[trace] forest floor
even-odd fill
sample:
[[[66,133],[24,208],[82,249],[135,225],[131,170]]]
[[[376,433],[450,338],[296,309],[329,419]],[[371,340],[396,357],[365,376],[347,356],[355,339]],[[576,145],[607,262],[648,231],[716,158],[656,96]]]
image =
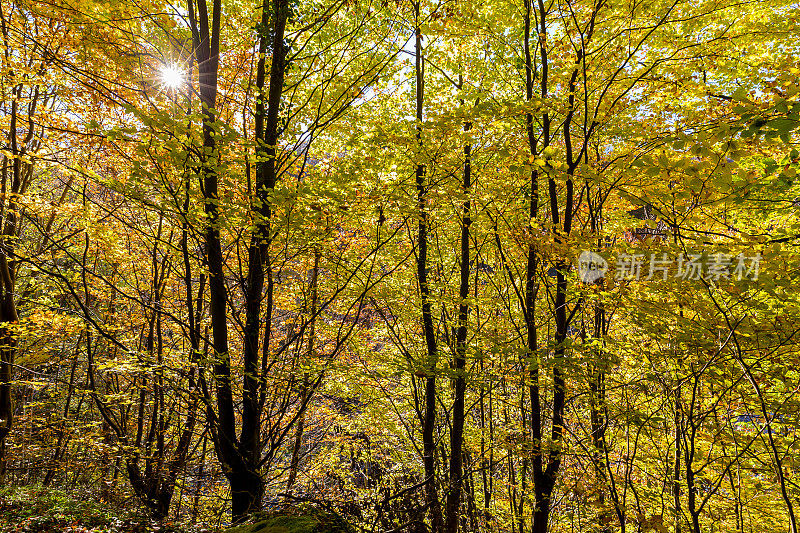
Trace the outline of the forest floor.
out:
[[[88,494],[84,497],[59,490],[43,488],[39,486],[25,486],[21,487],[0,487],[0,533],[208,533],[215,531],[213,528],[195,527],[187,527],[167,521],[160,523],[153,522],[144,517],[139,510],[125,510],[99,502],[95,496]]]

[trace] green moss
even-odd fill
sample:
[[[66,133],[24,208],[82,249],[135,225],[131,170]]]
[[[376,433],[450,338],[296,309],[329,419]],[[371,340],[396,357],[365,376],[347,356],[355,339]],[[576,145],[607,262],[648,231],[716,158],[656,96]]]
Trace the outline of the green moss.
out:
[[[74,495],[61,490],[32,485],[20,487],[3,487],[0,491],[0,531],[9,528],[18,526],[24,530],[46,529],[43,524],[52,524],[54,529],[56,524],[80,523],[88,527],[107,526],[111,516],[111,510],[94,500],[84,499],[79,495]]]
[[[78,488],[68,491],[34,485],[0,487],[0,532],[56,533],[66,531],[77,531],[113,533],[190,533],[204,531],[200,526],[184,526],[169,522],[160,524],[153,522],[137,508],[129,508],[123,509],[99,502],[97,496],[90,491],[82,491]]]
[[[355,533],[355,529],[337,514],[313,508],[290,508],[284,510],[265,513],[258,513],[253,516],[248,523],[228,529],[223,533]]]

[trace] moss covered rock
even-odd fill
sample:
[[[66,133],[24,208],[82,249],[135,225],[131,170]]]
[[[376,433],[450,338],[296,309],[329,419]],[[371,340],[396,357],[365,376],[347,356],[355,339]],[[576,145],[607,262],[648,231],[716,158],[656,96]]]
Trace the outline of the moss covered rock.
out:
[[[355,533],[355,528],[340,516],[335,513],[313,508],[290,508],[277,511],[257,513],[246,523],[228,529],[223,533]]]

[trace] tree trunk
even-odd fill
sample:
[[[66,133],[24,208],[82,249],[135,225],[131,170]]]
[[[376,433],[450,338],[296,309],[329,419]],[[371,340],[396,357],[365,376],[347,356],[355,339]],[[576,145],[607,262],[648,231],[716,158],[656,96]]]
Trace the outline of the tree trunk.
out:
[[[469,194],[471,189],[471,144],[466,144],[464,148],[464,163],[462,188],[466,198],[464,203],[461,223],[460,254],[460,272],[458,328],[456,335],[456,345],[454,361],[454,368],[456,373],[450,441],[449,489],[446,502],[445,529],[446,533],[457,533],[458,529],[463,471],[463,437],[466,379],[465,375],[467,324],[469,309],[467,302],[469,294],[469,264],[470,258],[469,249],[470,227],[471,223]],[[472,123],[466,123],[463,131],[469,131]]]
[[[425,410],[422,435],[423,443],[423,457],[425,480],[425,499],[431,521],[431,527],[434,533],[442,532],[443,521],[436,484],[434,431],[436,418],[436,370],[438,354],[430,300],[430,292],[427,279],[427,246],[428,224],[426,170],[425,164],[421,160],[417,162],[416,173],[417,207],[419,220],[417,245],[418,249],[417,262],[417,273],[422,303],[422,325],[426,344],[425,385]],[[415,18],[415,65],[416,87],[416,137],[419,149],[418,158],[422,159],[422,130],[424,91],[424,66],[421,30],[419,26],[420,18],[420,4],[417,0],[414,4]]]
[[[67,420],[69,415],[71,403],[75,388],[75,379],[79,358],[79,350],[82,337],[82,333],[79,335],[72,365],[71,364],[70,376],[63,414],[63,418],[59,428],[59,433],[57,442],[48,469],[42,482],[42,486],[48,486],[54,479],[57,471],[58,463],[62,457],[68,443]]]

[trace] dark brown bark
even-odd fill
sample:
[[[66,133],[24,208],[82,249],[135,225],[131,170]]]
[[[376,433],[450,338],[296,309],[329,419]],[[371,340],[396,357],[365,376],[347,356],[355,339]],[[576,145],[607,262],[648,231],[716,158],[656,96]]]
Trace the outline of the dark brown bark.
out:
[[[438,533],[442,531],[443,521],[436,481],[434,432],[436,419],[436,369],[438,358],[438,350],[433,321],[428,280],[428,221],[426,167],[422,160],[423,154],[422,128],[424,95],[424,63],[421,31],[420,26],[420,5],[417,1],[414,5],[415,25],[415,46],[416,138],[419,152],[415,175],[416,179],[418,228],[417,237],[417,275],[421,299],[421,316],[426,348],[424,416],[422,434],[425,483],[425,499],[433,532]]]
[[[221,12],[221,0],[212,0],[210,19],[208,0],[192,0],[188,3],[199,82],[198,91],[202,107],[203,127],[203,151],[199,167],[200,186],[205,199],[204,208],[207,219],[204,238],[205,242],[205,259],[209,274],[209,312],[211,317],[213,370],[216,383],[215,389],[216,413],[212,413],[209,405],[209,416],[212,420],[212,434],[217,454],[223,464],[223,470],[231,485],[232,498],[234,502],[234,518],[241,519],[249,506],[250,483],[241,476],[233,473],[247,470],[239,453],[235,424],[234,405],[231,384],[231,370],[228,346],[227,298],[220,232],[218,177],[219,155],[214,134],[215,124]]]
[[[454,533],[458,531],[461,497],[461,489],[463,473],[463,435],[466,382],[465,371],[469,305],[467,299],[469,295],[470,235],[471,220],[470,215],[471,167],[471,145],[467,143],[464,147],[464,161],[462,190],[466,197],[463,205],[460,242],[460,272],[458,326],[456,334],[455,356],[453,361],[455,373],[452,424],[450,439],[449,487],[446,501],[445,518],[445,532]],[[469,131],[472,123],[466,123],[463,131]]]
[[[209,31],[206,0],[198,0],[196,16],[193,10],[195,47],[200,75],[200,89],[204,112],[204,143],[207,153],[201,167],[208,224],[206,231],[206,258],[210,275],[210,310],[212,325],[216,386],[216,426],[212,432],[217,453],[231,487],[233,520],[238,522],[251,512],[260,508],[263,495],[263,483],[259,474],[262,446],[260,439],[262,403],[259,399],[259,385],[264,377],[259,375],[259,354],[268,350],[269,331],[265,332],[263,347],[259,351],[261,332],[261,307],[266,277],[268,314],[271,310],[273,284],[268,272],[271,207],[269,195],[276,182],[276,147],[279,133],[278,120],[285,68],[284,35],[290,7],[286,0],[276,0],[263,6],[257,77],[258,98],[255,116],[257,147],[256,188],[253,203],[254,232],[248,250],[248,272],[245,291],[246,307],[243,354],[244,365],[241,432],[237,437],[228,345],[227,314],[227,289],[225,285],[219,228],[218,185],[216,151],[213,129],[219,46],[220,0],[214,0],[212,25]],[[266,55],[271,48],[271,61],[268,91],[264,91],[266,80]]]
[[[681,396],[681,387],[680,378],[678,375],[678,382],[674,394],[674,459],[672,477],[672,492],[674,507],[674,527],[675,533],[680,533],[682,524],[681,481],[681,439],[683,422]]]
[[[19,198],[25,194],[34,176],[35,154],[39,148],[44,126],[35,122],[38,110],[47,107],[53,98],[40,86],[20,82],[10,87],[11,105],[6,110],[8,121],[7,143],[4,147],[11,155],[3,155],[0,171],[0,323],[5,324],[0,330],[0,484],[4,481],[7,467],[6,440],[13,422],[12,387],[14,363],[17,345],[13,330],[18,318],[16,297],[17,263],[15,240],[20,235],[19,214]],[[9,26],[12,16],[0,7],[0,30],[2,34],[6,64],[12,64],[11,57],[20,51],[12,50],[9,35]],[[9,71],[10,79],[14,81],[14,71]]]
[[[530,435],[532,446],[531,463],[534,500],[532,531],[536,533],[546,533],[549,514],[549,497],[553,487],[553,480],[543,467],[542,446],[543,430],[541,416],[541,403],[539,385],[538,341],[536,323],[536,303],[537,287],[536,283],[537,261],[534,230],[533,226],[529,226],[530,240],[526,268],[525,307],[526,343],[528,363],[530,408],[531,412]],[[531,101],[534,95],[534,78],[533,55],[530,40],[532,25],[532,0],[526,0],[524,20],[524,42],[526,85],[526,100]],[[539,210],[538,169],[532,168],[529,183],[530,190],[529,217],[532,221],[537,219]],[[540,85],[540,96],[544,99],[547,95],[548,72],[547,53],[544,41],[540,39],[539,51],[541,64]],[[529,111],[526,115],[526,132],[531,156],[538,155],[538,139],[534,133],[533,124],[533,115]],[[542,131],[544,148],[550,145],[550,116],[545,112],[542,117]],[[545,12],[543,4],[539,2],[540,27],[536,28],[537,34],[545,27]]]

